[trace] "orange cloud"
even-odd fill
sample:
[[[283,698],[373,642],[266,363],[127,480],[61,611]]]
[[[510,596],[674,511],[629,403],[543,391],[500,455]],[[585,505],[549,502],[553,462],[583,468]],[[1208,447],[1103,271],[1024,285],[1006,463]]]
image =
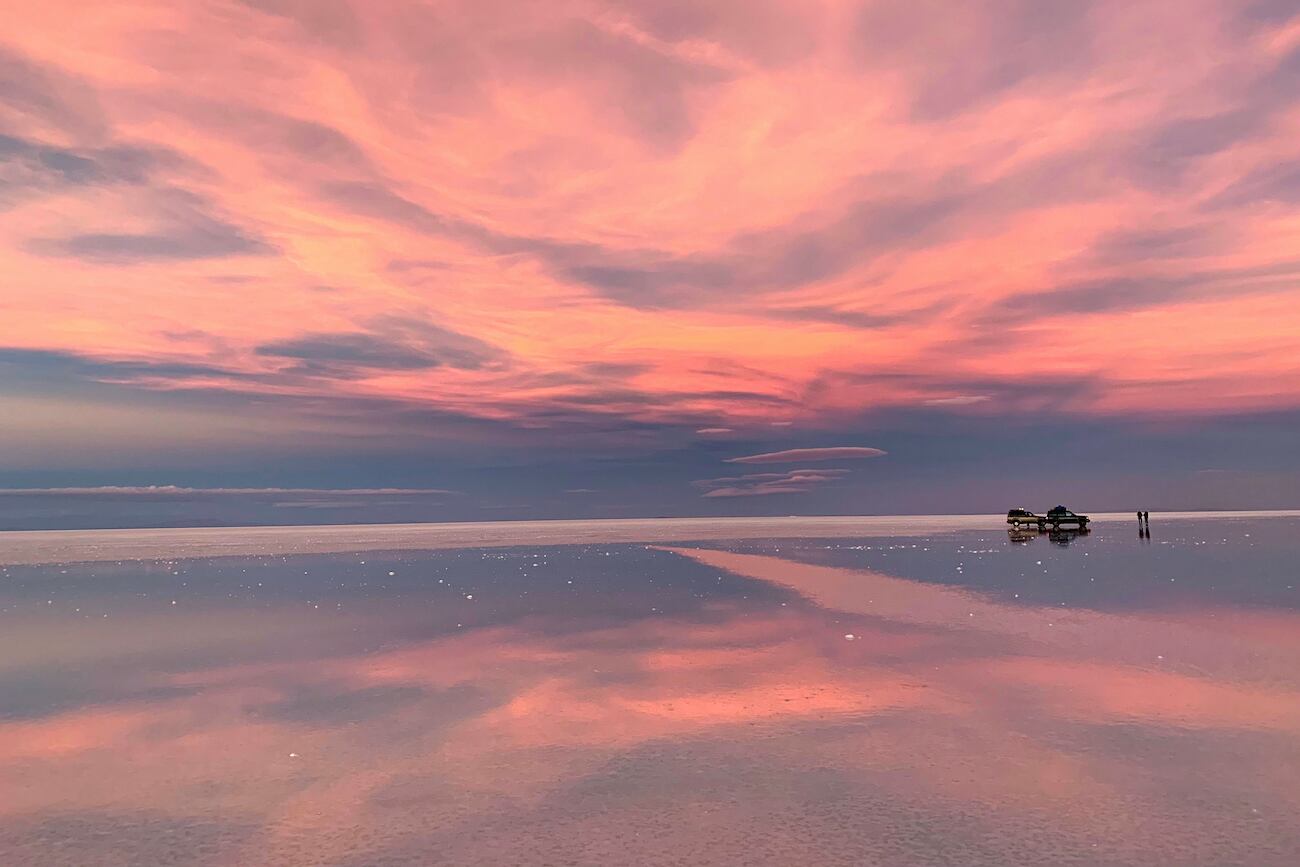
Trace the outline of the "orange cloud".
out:
[[[1047,16],[1030,3],[970,3],[961,9],[828,0],[709,4],[567,0],[558,4],[339,2],[324,4],[143,3],[87,10],[62,1],[15,7],[0,60],[7,76],[0,148],[6,187],[0,244],[6,348],[79,379],[149,390],[248,394],[310,416],[333,400],[332,436],[375,431],[358,406],[399,405],[535,429],[583,417],[740,430],[781,420],[828,428],[869,408],[927,406],[955,412],[1018,416],[1050,408],[1084,414],[1245,412],[1300,407],[1299,194],[1294,22],[1227,2],[1086,3]],[[1060,395],[1023,392],[1021,361],[1050,382],[1088,384]],[[81,416],[76,399],[54,411],[70,426]]]

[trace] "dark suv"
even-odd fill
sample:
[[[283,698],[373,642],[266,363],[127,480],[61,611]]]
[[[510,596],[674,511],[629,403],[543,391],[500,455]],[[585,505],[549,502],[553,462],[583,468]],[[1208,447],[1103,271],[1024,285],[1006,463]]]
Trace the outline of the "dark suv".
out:
[[[1066,508],[1059,505],[1047,511],[1046,518],[1046,523],[1056,526],[1067,524],[1074,524],[1081,528],[1085,527],[1090,520],[1088,516],[1076,514]]]

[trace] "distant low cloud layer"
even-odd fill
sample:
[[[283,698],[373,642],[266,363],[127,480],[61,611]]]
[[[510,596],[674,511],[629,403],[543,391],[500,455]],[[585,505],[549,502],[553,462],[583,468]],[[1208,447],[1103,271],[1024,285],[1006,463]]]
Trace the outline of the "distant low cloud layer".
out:
[[[726,461],[730,463],[761,464],[874,458],[882,456],[887,453],[879,448],[853,446],[843,447],[802,448],[730,458]]]
[[[313,495],[337,497],[410,496],[448,495],[457,492],[443,489],[377,488],[329,489],[321,488],[202,488],[168,485],[136,486],[51,487],[45,488],[0,488],[0,497],[23,497],[80,496],[115,498],[144,497],[148,498],[255,497],[276,497],[286,495]]]
[[[917,432],[933,418],[1182,420],[1300,410],[1300,5],[1282,2],[1078,0],[713,0],[205,2],[9,3],[0,48],[0,399],[17,410],[0,448],[42,444],[71,467],[90,445],[103,460],[172,436],[201,461],[225,449],[268,455],[331,438],[380,460],[419,441],[440,455],[473,448],[512,460],[531,447],[622,457],[738,445],[736,463],[827,461],[878,455],[870,448],[776,450],[864,435],[863,418],[914,412]],[[712,490],[776,491],[783,484],[750,481]],[[168,413],[116,411],[130,397]]]
[[[703,490],[702,497],[709,498],[747,497],[805,493],[827,483],[837,481],[850,473],[844,469],[797,469],[783,472],[749,474],[695,481],[694,486]]]

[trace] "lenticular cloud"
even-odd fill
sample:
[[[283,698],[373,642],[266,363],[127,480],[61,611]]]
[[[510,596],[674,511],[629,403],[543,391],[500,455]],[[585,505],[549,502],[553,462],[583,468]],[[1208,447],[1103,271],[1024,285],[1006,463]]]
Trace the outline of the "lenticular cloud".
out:
[[[870,447],[828,447],[824,448],[800,448],[738,457],[727,459],[728,463],[762,464],[873,458],[887,454],[884,450]]]

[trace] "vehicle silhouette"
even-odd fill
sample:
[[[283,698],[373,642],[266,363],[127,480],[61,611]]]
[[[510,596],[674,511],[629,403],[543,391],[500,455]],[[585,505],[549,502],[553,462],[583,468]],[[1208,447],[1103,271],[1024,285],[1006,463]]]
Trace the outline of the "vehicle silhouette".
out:
[[[1075,513],[1061,504],[1049,510],[1045,515],[1040,516],[1028,510],[1021,508],[1009,509],[1007,516],[1007,523],[1017,528],[1023,525],[1031,525],[1036,526],[1041,530],[1050,528],[1057,529],[1068,527],[1073,527],[1081,530],[1087,527],[1090,520],[1088,516]]]

